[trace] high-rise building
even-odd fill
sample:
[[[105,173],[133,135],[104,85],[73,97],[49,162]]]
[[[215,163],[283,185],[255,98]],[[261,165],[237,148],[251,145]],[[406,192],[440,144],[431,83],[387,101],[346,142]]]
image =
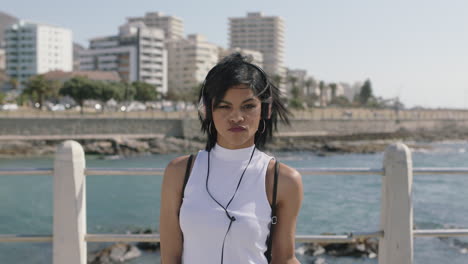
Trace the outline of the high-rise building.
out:
[[[19,22],[19,19],[9,14],[0,11],[0,49],[4,48],[5,43],[4,40],[4,33],[11,25]]]
[[[159,92],[163,93],[167,93],[167,52],[164,46],[164,34],[163,30],[156,28],[149,28],[139,21],[125,24],[119,28],[119,34],[114,36],[95,38],[90,41],[89,49],[82,51],[80,57],[80,71],[114,71],[118,72],[122,80],[129,82],[140,81],[154,85]]]
[[[8,14],[1,11],[0,12],[0,71],[4,71],[6,66],[5,57],[5,52],[4,47],[5,49],[4,33],[9,26],[18,22],[18,18],[12,16]]]
[[[85,48],[81,45],[77,43],[73,43],[73,71],[79,71],[80,65],[80,55],[83,50],[85,50]]]
[[[202,35],[197,34],[193,34],[184,39],[167,41],[166,45],[168,49],[168,60],[169,64],[168,68],[169,76],[169,90],[175,92],[186,91],[201,84],[205,78],[209,70],[218,62],[219,56],[219,47],[216,45],[207,41]]]
[[[282,18],[277,16],[263,16],[263,14],[259,12],[252,13],[248,13],[246,17],[229,18],[229,44],[230,48],[239,48],[260,51],[263,55],[263,62],[264,70],[271,76],[277,75],[284,78],[286,74],[284,64],[284,22]]]
[[[176,39],[182,39],[184,36],[184,28],[182,19],[174,16],[167,16],[160,12],[148,12],[142,17],[131,17],[127,18],[128,22],[143,22],[147,27],[154,28],[159,28],[163,30],[165,34],[165,40]]]
[[[5,51],[4,49],[0,49],[0,71],[4,71],[6,66],[5,59]]]
[[[9,76],[16,79],[20,82],[20,87],[22,87],[22,83],[27,80],[31,76],[55,70],[72,71],[72,34],[71,30],[59,27],[43,24],[22,21],[12,25],[5,31],[6,53],[6,71]]]

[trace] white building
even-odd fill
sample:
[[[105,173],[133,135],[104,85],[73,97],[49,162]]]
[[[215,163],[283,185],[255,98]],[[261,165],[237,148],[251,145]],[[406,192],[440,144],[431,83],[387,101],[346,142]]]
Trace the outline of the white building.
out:
[[[6,65],[5,60],[6,59],[5,56],[5,50],[0,48],[0,71],[6,70],[5,69]]]
[[[73,63],[72,54],[72,32],[67,29],[49,25],[21,21],[10,26],[5,32],[6,52],[6,71],[9,76],[16,79],[21,83],[25,81],[31,76],[55,70],[71,71]]]
[[[201,84],[204,80],[209,70],[218,62],[219,56],[219,47],[216,45],[207,41],[204,36],[197,34],[191,34],[193,35],[188,35],[186,39],[174,40],[168,41],[166,45],[168,49],[168,77],[169,80],[168,85],[170,90],[175,92],[182,91],[186,91]]]
[[[343,95],[351,102],[353,101],[355,96],[360,93],[361,87],[362,87],[364,83],[362,81],[358,81],[351,85],[347,83],[340,83],[341,88],[342,86],[343,91]]]
[[[302,95],[307,95],[307,92],[305,83],[308,77],[307,75],[307,71],[306,70],[298,69],[287,69],[287,72],[285,82],[286,91],[290,94],[293,88],[293,85],[297,87],[299,89],[303,89],[302,91]]]
[[[249,58],[250,62],[262,68],[263,68],[263,55],[261,52],[253,50],[237,48],[225,49],[221,47],[220,46],[219,53],[219,58],[220,60],[225,57],[233,53],[237,52],[244,56]]]
[[[263,13],[256,12],[254,13],[248,13],[246,17],[229,18],[229,44],[230,48],[237,48],[253,50],[262,52],[264,69],[270,76],[277,75],[284,78],[286,74],[286,70],[284,66],[284,22],[282,18],[277,16],[263,16]]]
[[[184,36],[184,29],[183,20],[177,17],[173,16],[167,16],[160,12],[148,12],[142,17],[131,17],[127,18],[128,23],[135,22],[143,22],[147,27],[154,28],[158,28],[162,29],[165,33],[165,39],[169,40],[170,39],[182,39]]]
[[[167,52],[164,46],[164,32],[160,29],[146,27],[142,22],[126,23],[119,28],[119,35],[99,38],[95,38],[90,41],[89,49],[82,51],[80,57],[80,71],[92,71],[96,70],[103,71],[114,71],[118,72],[122,80],[129,82],[140,81],[154,85],[159,92],[163,93],[167,93]]]

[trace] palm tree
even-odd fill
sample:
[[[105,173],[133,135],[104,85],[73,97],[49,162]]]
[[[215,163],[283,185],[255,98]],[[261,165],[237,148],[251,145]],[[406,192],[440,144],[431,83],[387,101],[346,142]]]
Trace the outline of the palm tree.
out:
[[[321,81],[320,81],[319,85],[320,93],[320,106],[322,107],[326,106],[326,87],[325,82]]]
[[[306,86],[306,93],[307,95],[311,95],[311,93],[310,89],[314,87],[316,87],[317,84],[314,78],[312,77],[308,78],[304,83],[305,88]]]
[[[329,86],[331,90],[331,98],[332,96],[331,100],[333,101],[336,97],[337,84],[335,83],[331,83]]]
[[[298,82],[298,78],[294,76],[288,76],[288,80],[291,84],[291,85],[293,89],[296,85],[297,80]]]

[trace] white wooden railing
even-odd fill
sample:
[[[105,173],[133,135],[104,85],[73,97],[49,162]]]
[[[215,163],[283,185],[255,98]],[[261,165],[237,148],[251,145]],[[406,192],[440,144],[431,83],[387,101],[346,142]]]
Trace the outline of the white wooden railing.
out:
[[[53,175],[54,181],[53,235],[27,235],[23,234],[7,235],[0,235],[0,242],[53,242],[53,263],[87,264],[87,242],[159,242],[159,234],[88,234],[86,226],[86,176],[105,175],[163,175],[163,169],[134,168],[120,169],[106,169],[86,168],[84,151],[79,143],[69,140],[59,146],[55,155],[54,168],[28,169],[0,169],[0,175]],[[401,143],[395,143],[386,148],[384,158],[383,169],[361,168],[326,168],[298,169],[302,175],[382,175],[382,184],[380,230],[372,232],[353,232],[346,235],[296,235],[296,242],[325,242],[346,243],[356,241],[356,239],[374,237],[379,239],[379,264],[413,264],[413,237],[445,237],[468,236],[468,229],[413,230],[413,217],[412,192],[413,174],[447,174],[454,175],[459,174],[468,175],[468,168],[413,168],[411,152],[407,146]]]

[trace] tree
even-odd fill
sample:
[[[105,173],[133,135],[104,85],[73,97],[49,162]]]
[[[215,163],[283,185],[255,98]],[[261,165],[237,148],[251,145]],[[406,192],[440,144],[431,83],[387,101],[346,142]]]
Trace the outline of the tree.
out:
[[[313,94],[304,97],[304,102],[309,106],[315,106],[316,102],[320,99],[319,98],[316,94],[312,93]]]
[[[17,90],[19,87],[19,81],[15,78],[11,78],[9,82],[11,86],[12,89]]]
[[[97,92],[100,88],[98,87],[98,83],[88,79],[88,78],[80,76],[71,79],[65,82],[63,86],[60,90],[60,95],[67,95],[74,99],[79,105],[81,109],[80,110],[81,114],[83,114],[83,105],[85,100],[90,99],[98,99]]]
[[[121,100],[126,102],[131,101],[133,100],[135,95],[136,95],[136,90],[134,86],[127,82],[122,82],[124,89],[123,97]]]
[[[167,100],[177,101],[178,99],[178,95],[174,90],[170,89],[171,90],[168,90],[164,98]]]
[[[95,88],[94,90],[96,99],[97,99],[102,102],[103,108],[102,106],[102,111],[104,111],[105,103],[110,100],[113,99],[117,101],[121,101],[123,99],[125,91],[125,87],[123,84],[114,82],[94,81]]]
[[[193,87],[192,88],[192,92],[191,90],[193,100],[192,101],[195,105],[198,104],[199,96],[201,90],[203,85],[203,83],[200,83],[200,84]]]
[[[297,98],[293,98],[289,100],[289,106],[292,108],[299,109],[303,109],[303,104],[302,100],[301,100]]]
[[[0,92],[0,104],[3,104],[6,97],[6,94],[2,92]]]
[[[134,99],[142,102],[153,101],[157,99],[158,97],[158,93],[156,90],[155,86],[152,85],[147,83],[136,81],[138,82],[133,82],[132,85],[135,89],[135,94]]]
[[[292,83],[291,84],[292,89],[293,88],[295,87],[298,80],[298,78],[294,76],[288,76],[288,82]]]
[[[344,107],[345,106],[350,106],[351,104],[346,96],[340,95],[342,96],[338,96],[333,99],[332,100],[330,103],[331,104]]]
[[[307,90],[306,94],[308,95],[311,95],[311,88],[315,88],[317,85],[316,80],[312,77],[311,77],[307,79],[306,80],[304,83],[305,88],[306,86],[306,92]]]
[[[331,83],[329,86],[331,90],[331,98],[332,102],[336,97],[337,85],[336,83]]]
[[[289,101],[289,106],[293,108],[302,109],[303,107],[303,102],[301,96],[301,90],[296,85],[298,78],[294,76],[288,76],[287,80],[291,85],[291,93],[292,97]]]
[[[281,85],[282,78],[281,75],[276,74],[274,75],[273,75],[272,79],[273,83],[276,87],[280,87]]]
[[[294,86],[291,91],[292,98],[297,99],[299,99],[300,95],[300,89],[296,86]]]
[[[32,98],[36,98],[38,100],[41,110],[43,107],[43,102],[46,96],[51,96],[54,92],[55,86],[54,88],[53,83],[45,79],[44,75],[38,75],[31,77],[25,84],[26,88],[23,91],[23,93],[28,95]]]
[[[326,105],[326,88],[325,83],[324,81],[320,81],[319,85],[320,93],[319,97],[320,99],[320,106],[323,107]]]
[[[367,79],[361,88],[359,95],[359,101],[361,105],[366,105],[369,100],[369,99],[373,97],[372,88],[372,87],[371,83],[369,79]]]
[[[168,91],[164,97],[164,98],[168,100],[176,101],[193,102],[191,103],[197,104],[200,91],[203,84],[204,83],[200,83],[200,84],[194,86],[188,89],[172,89]]]

